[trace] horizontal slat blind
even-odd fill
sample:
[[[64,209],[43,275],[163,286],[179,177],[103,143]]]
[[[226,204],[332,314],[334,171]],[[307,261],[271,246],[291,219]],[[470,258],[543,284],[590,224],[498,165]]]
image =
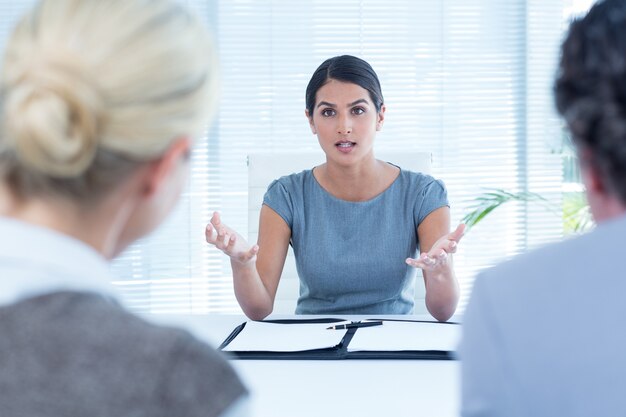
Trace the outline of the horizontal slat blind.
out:
[[[551,88],[560,40],[569,18],[588,9],[590,0],[388,0],[301,1],[279,0],[185,0],[212,27],[219,50],[222,90],[219,111],[212,129],[202,137],[194,153],[189,185],[175,212],[157,232],[130,247],[113,265],[118,285],[130,307],[138,311],[195,313],[240,311],[234,296],[228,259],[204,243],[203,229],[213,210],[221,211],[226,222],[247,236],[247,181],[246,154],[257,151],[318,149],[304,116],[304,90],[313,71],[326,57],[352,53],[369,61],[380,76],[387,107],[385,126],[377,138],[377,149],[422,150],[433,153],[433,174],[447,183],[455,224],[465,215],[479,194],[490,188],[538,192],[556,206],[560,206],[562,181],[561,150],[563,131],[553,109]],[[461,312],[477,271],[516,254],[562,236],[561,213],[532,203],[509,203],[494,212],[465,237],[454,263],[462,285]],[[17,14],[33,2],[0,0],[0,36],[4,39]]]

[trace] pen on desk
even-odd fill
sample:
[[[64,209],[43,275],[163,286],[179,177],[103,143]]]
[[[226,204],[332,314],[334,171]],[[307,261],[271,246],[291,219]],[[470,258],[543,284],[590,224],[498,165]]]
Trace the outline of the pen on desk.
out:
[[[353,328],[368,327],[381,325],[384,323],[381,321],[368,321],[366,322],[355,322],[344,324],[336,325],[326,328],[329,330],[333,330],[348,329]]]

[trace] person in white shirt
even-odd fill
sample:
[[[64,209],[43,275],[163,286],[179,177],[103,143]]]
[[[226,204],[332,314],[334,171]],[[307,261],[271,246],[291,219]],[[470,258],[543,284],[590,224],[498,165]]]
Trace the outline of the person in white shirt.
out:
[[[479,275],[464,317],[463,336],[459,351],[462,365],[462,416],[551,416],[626,416],[626,358],[626,334],[623,330],[626,315],[623,242],[626,235],[626,0],[607,0],[596,3],[584,17],[573,22],[562,46],[560,64],[555,86],[556,105],[570,132],[577,151],[590,210],[597,223],[596,229],[589,233],[524,255]]]
[[[156,228],[175,205],[188,174],[189,156],[194,137],[206,127],[215,104],[217,77],[215,54],[207,30],[175,0],[42,0],[20,20],[8,41],[0,75],[0,371],[0,415],[4,417],[84,416],[183,417],[240,416],[248,414],[248,391],[223,356],[185,331],[153,325],[122,308],[111,287],[108,262],[131,243]]]

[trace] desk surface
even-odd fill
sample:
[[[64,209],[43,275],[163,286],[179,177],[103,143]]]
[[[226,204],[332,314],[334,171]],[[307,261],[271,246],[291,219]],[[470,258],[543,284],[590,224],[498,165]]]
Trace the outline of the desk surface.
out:
[[[282,360],[234,360],[230,362],[240,374],[252,393],[252,407],[253,417],[319,417],[351,416],[366,417],[392,416],[396,417],[413,416],[430,416],[445,417],[458,415],[459,401],[459,363],[454,361],[398,360],[348,360],[328,361]],[[190,330],[200,338],[215,346],[219,345],[230,333],[235,326],[247,320],[244,316],[226,315],[155,315],[149,317],[156,322],[179,325]],[[404,318],[427,319],[423,316],[404,316]],[[345,316],[347,320],[355,317]],[[286,318],[286,316],[270,318]]]

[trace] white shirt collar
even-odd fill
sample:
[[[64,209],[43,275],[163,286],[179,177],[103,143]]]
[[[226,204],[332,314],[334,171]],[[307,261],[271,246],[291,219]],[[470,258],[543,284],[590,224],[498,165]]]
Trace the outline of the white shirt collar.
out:
[[[100,293],[117,298],[115,289],[111,282],[111,275],[107,261],[95,250],[79,240],[52,230],[13,219],[0,216],[0,305],[7,305],[31,297],[57,291],[79,291]]]

